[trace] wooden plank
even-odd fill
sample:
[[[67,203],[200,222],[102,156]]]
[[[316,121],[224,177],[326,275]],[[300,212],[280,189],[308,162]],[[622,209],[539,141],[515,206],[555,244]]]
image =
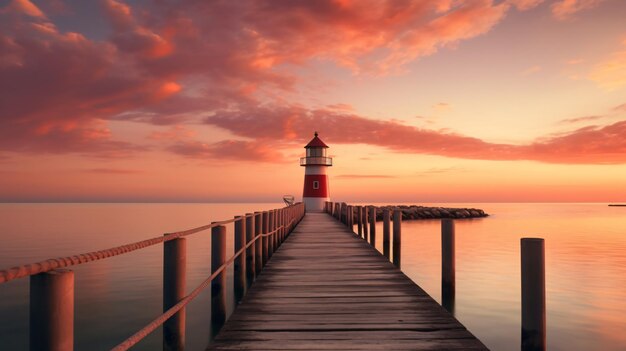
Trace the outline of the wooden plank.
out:
[[[377,251],[328,214],[307,213],[302,221],[274,254],[233,314],[208,349],[213,350],[488,350],[485,346],[451,315]]]

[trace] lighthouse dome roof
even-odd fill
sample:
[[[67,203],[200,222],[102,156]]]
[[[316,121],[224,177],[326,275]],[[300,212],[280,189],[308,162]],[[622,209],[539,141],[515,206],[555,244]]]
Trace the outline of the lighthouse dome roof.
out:
[[[328,146],[318,137],[318,133],[316,131],[314,134],[314,138],[303,148],[310,148],[317,147],[328,148]]]

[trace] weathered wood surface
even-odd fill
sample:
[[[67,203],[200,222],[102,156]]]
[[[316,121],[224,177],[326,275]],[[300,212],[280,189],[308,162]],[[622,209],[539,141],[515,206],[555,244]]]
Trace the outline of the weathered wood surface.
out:
[[[384,257],[328,214],[307,213],[303,220],[274,255],[208,350],[486,350],[488,349],[461,324]]]

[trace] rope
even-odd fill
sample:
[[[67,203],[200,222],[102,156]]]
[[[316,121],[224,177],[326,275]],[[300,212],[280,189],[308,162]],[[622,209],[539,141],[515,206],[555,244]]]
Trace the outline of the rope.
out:
[[[163,236],[137,242],[108,249],[71,256],[63,257],[15,267],[0,271],[0,283],[64,267],[86,263],[126,253],[196,233],[218,226],[230,223],[243,218],[234,219],[222,221],[183,231],[171,233],[167,233]],[[204,281],[189,294],[137,332],[111,350],[115,351],[125,351],[139,342],[187,305],[221,273],[261,237],[269,237],[284,229],[290,231],[303,215],[301,212],[292,212],[288,215],[293,217],[288,223],[276,228],[271,232],[257,235],[217,269]]]
[[[50,271],[56,269],[87,263],[127,253],[185,236],[197,233],[214,227],[231,223],[239,219],[229,219],[194,228],[187,230],[171,233],[167,233],[163,236],[111,248],[103,250],[90,252],[76,255],[49,259],[44,261],[14,267],[0,271],[0,284],[20,278]],[[270,233],[263,236],[267,236],[274,233]]]
[[[223,264],[195,289],[188,295],[182,299],[175,305],[170,308],[134,334],[112,349],[111,351],[125,351],[132,347],[160,326],[189,303],[221,273],[239,256],[244,252],[260,238],[270,236],[285,228],[285,226],[280,226],[271,232],[257,235],[254,239],[247,243],[246,246],[237,251],[230,259],[223,263]],[[294,221],[293,219],[290,224]]]

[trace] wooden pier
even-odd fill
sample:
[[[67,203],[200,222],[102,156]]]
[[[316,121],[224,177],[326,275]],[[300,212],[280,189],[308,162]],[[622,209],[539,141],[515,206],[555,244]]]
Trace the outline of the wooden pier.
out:
[[[371,206],[357,206],[327,202],[322,213],[306,213],[304,203],[237,216],[233,218],[112,248],[42,261],[0,270],[0,285],[13,280],[30,277],[30,350],[72,351],[74,335],[74,273],[69,267],[125,254],[163,243],[163,310],[153,320],[114,347],[113,351],[125,351],[140,343],[146,336],[163,326],[163,350],[183,351],[185,347],[185,310],[187,305],[209,286],[211,295],[210,322],[206,332],[213,337],[206,350],[487,350],[486,346],[453,317],[455,293],[455,265],[454,222],[449,219],[442,220],[442,307],[401,272],[401,210],[382,210],[383,232],[376,234],[376,209]],[[544,240],[539,238],[521,238],[522,318],[522,351],[546,351]],[[210,232],[211,241],[211,274],[198,286],[190,290],[186,288],[186,236]],[[226,257],[226,224],[233,224],[234,256]],[[227,317],[226,294],[231,294],[237,306],[233,314]],[[228,288],[226,268],[233,265],[233,284]],[[382,254],[374,246],[378,234],[382,234]]]
[[[488,350],[485,346],[449,313],[374,248],[333,217],[325,213],[307,213],[288,238],[274,254],[243,299],[207,350]]]

